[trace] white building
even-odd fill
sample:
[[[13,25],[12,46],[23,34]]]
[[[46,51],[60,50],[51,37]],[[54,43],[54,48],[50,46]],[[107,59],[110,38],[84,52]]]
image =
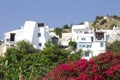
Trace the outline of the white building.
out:
[[[68,47],[69,45],[69,43],[71,39],[71,33],[62,33],[62,38],[60,39],[61,43],[61,45]]]
[[[49,30],[51,38],[55,37],[58,38],[58,45],[66,47],[70,46],[69,45],[68,43],[70,42],[71,38],[71,32],[62,33],[62,37],[60,39],[58,35],[56,35],[55,31],[54,33],[55,28],[52,28],[50,29]]]
[[[95,32],[91,30],[89,30],[89,24],[90,23],[86,22],[82,25],[73,25],[72,28],[72,41],[78,42],[77,43],[77,50],[82,49],[84,53],[83,58],[88,59],[88,61],[91,57],[96,56],[101,53],[105,52],[106,50],[106,34],[105,36],[104,32],[99,31]]]
[[[101,30],[105,32],[106,36],[106,38],[107,42],[111,43],[117,40],[120,41],[120,27],[115,27],[114,25],[113,29],[109,30]]]
[[[5,33],[4,36],[5,45],[8,46],[15,45],[17,41],[18,42],[24,40],[28,41],[37,49],[43,50],[42,49],[44,48],[44,44],[50,39],[51,39],[49,34],[49,30],[48,26],[44,26],[44,24],[42,23],[38,23],[34,21],[26,21],[24,25],[25,26],[23,26],[19,29],[8,32]]]

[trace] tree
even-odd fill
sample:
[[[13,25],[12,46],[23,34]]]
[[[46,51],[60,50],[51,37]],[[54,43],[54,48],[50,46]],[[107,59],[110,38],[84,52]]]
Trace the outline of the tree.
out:
[[[75,50],[77,46],[77,43],[75,41],[71,41],[70,40],[69,45],[71,48],[71,49]]]
[[[28,48],[32,49],[31,48],[29,43],[30,46],[28,46],[26,42],[22,41],[23,42],[17,42],[20,43],[15,46],[7,49],[6,54],[5,52],[5,57],[1,58],[0,59],[0,79],[3,80],[9,80],[7,79],[12,80],[37,80],[38,77],[42,77],[51,70],[57,65],[60,63],[64,63],[67,62],[68,58],[68,55],[71,53],[67,51],[59,48],[58,45],[52,45],[50,41],[49,40],[47,44],[46,42],[46,46],[44,50],[36,54],[33,51],[32,54],[27,54],[27,52]],[[27,45],[27,49],[26,47]]]
[[[27,41],[24,40],[22,41],[17,42],[16,46],[17,48],[18,49],[22,51],[24,53],[31,53],[35,52],[35,49],[32,44],[31,44]]]
[[[49,39],[45,44],[45,49],[48,48],[50,48],[52,45],[52,43]]]
[[[114,16],[110,16],[117,20],[120,20],[120,17],[116,15],[112,15]]]
[[[22,78],[22,70],[23,60],[23,56],[22,52],[17,49],[13,47],[14,48],[11,48],[7,49],[7,50],[5,54],[4,64],[6,69],[5,76],[7,79],[16,80],[14,79],[21,80]]]
[[[61,39],[62,35],[62,28],[55,28],[55,32],[57,36],[58,35]]]
[[[99,20],[104,18],[101,16],[96,16],[96,20]]]
[[[120,41],[116,41],[118,40],[115,41],[109,45],[107,47],[107,51],[110,51],[114,53],[120,53]]]
[[[4,70],[5,67],[4,75],[5,75],[6,80],[8,79],[13,80],[17,80],[15,79],[20,80],[22,80],[22,78],[27,79],[31,78],[33,75],[31,74],[36,73],[32,70],[37,68],[33,65],[36,64],[37,64],[35,60],[36,59],[38,58],[33,56],[36,56],[36,54],[26,54],[29,53],[33,53],[34,51],[34,49],[32,45],[28,42],[24,41],[21,41],[17,43],[15,47],[8,48],[5,54],[5,57],[2,63],[1,61],[0,64],[2,64],[2,66],[4,66],[2,69]]]
[[[63,29],[69,29],[69,27],[66,23],[63,27]]]
[[[42,62],[47,65],[51,67],[53,67],[59,63],[61,62],[65,62],[67,59],[67,57],[70,53],[69,52],[59,48],[59,46],[55,44],[52,44],[52,45],[48,47],[47,46],[44,48],[45,49],[41,51],[40,54],[42,57],[42,59],[40,60],[44,60],[40,62]],[[49,41],[45,44],[50,44]]]

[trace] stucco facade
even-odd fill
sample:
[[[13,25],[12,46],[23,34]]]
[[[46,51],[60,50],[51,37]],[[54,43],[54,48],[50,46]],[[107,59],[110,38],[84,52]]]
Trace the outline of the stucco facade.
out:
[[[44,26],[44,24],[42,23],[38,23],[34,21],[26,21],[24,25],[25,26],[23,26],[19,29],[5,33],[4,36],[5,45],[8,46],[15,45],[17,41],[18,42],[24,40],[28,41],[37,49],[43,50],[44,46],[45,43],[50,39],[51,39],[50,35],[49,34],[49,30],[48,26]]]
[[[89,25],[86,21],[83,25],[73,25],[72,28],[72,41],[78,42],[77,43],[77,50],[82,49],[84,53],[83,55],[83,59],[84,58],[89,60],[91,57],[96,56],[101,53],[102,53],[106,51],[106,36],[104,32],[100,31],[94,31],[93,29],[93,31],[89,29]]]

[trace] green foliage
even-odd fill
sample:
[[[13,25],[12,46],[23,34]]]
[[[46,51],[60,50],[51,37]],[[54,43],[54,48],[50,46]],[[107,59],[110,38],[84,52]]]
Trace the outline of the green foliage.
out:
[[[70,55],[70,52],[59,48],[58,45],[52,45],[50,41],[49,41],[45,44],[46,46],[44,50],[38,53],[33,53],[32,51],[32,54],[26,54],[28,49],[28,48],[32,49],[33,49],[33,47],[31,48],[31,45],[22,41],[23,42],[18,42],[16,46],[17,47],[12,47],[8,49],[7,50],[5,54],[5,57],[4,58],[0,58],[0,79],[3,80],[37,80],[38,77],[42,77],[47,73],[53,69],[54,67],[60,63],[64,63],[68,61],[68,55]],[[26,47],[27,45],[28,47]]]
[[[50,48],[52,45],[51,41],[49,39],[45,44],[45,48]]]
[[[44,75],[47,70],[46,68],[43,68],[43,66],[45,67],[42,62],[41,63],[39,59],[40,57],[41,59],[40,54],[34,54],[36,53],[32,54],[22,54],[24,53],[20,50],[16,48],[9,48],[6,53],[5,56],[4,60],[0,62],[1,64],[2,62],[2,66],[5,66],[1,69],[4,70],[5,67],[5,69],[4,74],[6,78],[12,80],[17,80],[15,79],[20,80],[23,78],[26,80],[26,79],[31,80],[31,79],[35,80],[34,79],[36,80],[37,77],[40,76]]]
[[[61,39],[62,35],[62,28],[55,28],[55,32],[57,36],[58,35]]]
[[[96,16],[96,20],[104,19],[103,18],[103,16]]]
[[[33,46],[32,47],[32,43],[31,45],[28,41],[23,41],[25,40],[19,42],[18,41],[16,45],[17,49],[21,50],[23,53],[33,53],[35,50]]]
[[[69,45],[71,48],[71,49],[75,50],[77,46],[77,43],[75,41],[71,41],[70,40]]]
[[[112,52],[115,53],[120,53],[120,41],[115,41],[112,43],[108,46],[107,45],[107,50]]]
[[[66,23],[63,27],[63,29],[69,29],[70,28]]]
[[[22,54],[18,49],[14,48],[10,48],[8,49],[7,50],[5,54],[5,58],[3,64],[4,66],[5,64],[5,69],[6,69],[5,73],[5,77],[8,79],[13,80],[17,79],[21,79],[20,75],[21,77],[21,70],[20,69],[23,62],[22,63],[23,55]]]
[[[110,16],[117,20],[120,20],[120,17],[116,15],[112,15],[114,16]]]
[[[40,68],[40,66],[39,66],[36,67],[35,64],[40,64],[36,62],[37,57],[36,55],[38,54],[26,54],[28,53],[34,52],[34,49],[30,43],[23,41],[21,41],[17,43],[16,47],[14,47],[8,48],[5,54],[5,56],[0,62],[1,66],[1,70],[0,71],[5,78],[10,80],[22,80],[22,78],[27,79],[34,79],[32,78],[35,74],[39,76],[41,76],[36,72],[38,69],[38,67]],[[31,49],[31,52],[30,51]]]
[[[83,55],[83,52],[80,48],[80,50],[74,53],[69,55],[69,60],[73,61],[80,60]]]
[[[59,48],[58,45],[52,45],[51,47],[47,47],[42,51],[41,51],[40,55],[41,55],[43,59],[42,58],[43,61],[42,62],[48,66],[49,66],[53,67],[59,63],[67,60],[67,56],[69,55],[69,52],[66,51]]]

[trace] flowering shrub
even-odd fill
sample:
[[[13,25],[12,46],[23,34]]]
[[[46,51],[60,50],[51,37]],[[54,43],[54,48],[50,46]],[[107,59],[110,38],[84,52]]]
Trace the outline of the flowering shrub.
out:
[[[75,62],[69,61],[69,62],[65,64],[61,64],[56,67],[53,71],[49,73],[43,78],[39,78],[39,80],[119,80],[120,78],[120,54],[116,55],[117,54],[112,54],[111,52],[107,52],[102,54],[101,54],[98,56],[93,58],[88,61],[84,59],[79,60],[77,61],[73,61]]]

